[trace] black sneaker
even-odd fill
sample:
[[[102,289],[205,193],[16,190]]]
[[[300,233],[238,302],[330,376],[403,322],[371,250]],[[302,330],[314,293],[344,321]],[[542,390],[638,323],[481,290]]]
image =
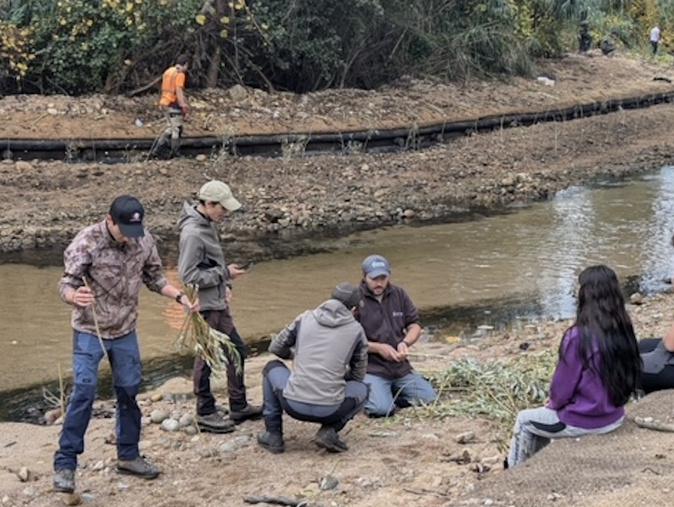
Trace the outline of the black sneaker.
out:
[[[117,470],[119,473],[133,475],[149,480],[154,479],[160,474],[160,470],[144,458],[139,456],[133,460],[118,460],[117,465]]]
[[[53,479],[53,487],[56,492],[73,493],[75,489],[75,471],[68,469],[59,469],[55,471]]]
[[[316,435],[314,441],[318,446],[330,452],[337,453],[347,451],[349,446],[342,440],[340,438],[336,430],[331,426],[321,426]]]
[[[219,433],[229,433],[235,431],[235,423],[229,419],[225,419],[220,413],[214,411],[214,413],[202,416],[203,415],[197,415],[195,420],[200,431],[204,432]]]
[[[248,404],[245,408],[240,410],[236,410],[230,409],[229,418],[236,424],[240,424],[247,420],[256,420],[261,418],[263,411],[262,407]]]
[[[274,432],[265,431],[265,432],[259,434],[257,438],[258,444],[265,449],[271,453],[276,454],[283,453],[285,449],[282,433]]]

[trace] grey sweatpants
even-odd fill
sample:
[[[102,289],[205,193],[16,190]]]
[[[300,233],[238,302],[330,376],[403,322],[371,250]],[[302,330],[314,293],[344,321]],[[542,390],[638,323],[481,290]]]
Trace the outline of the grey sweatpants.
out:
[[[508,467],[513,467],[523,462],[548,444],[551,439],[562,438],[571,438],[591,434],[601,434],[610,432],[621,426],[624,418],[604,427],[592,429],[585,429],[567,425],[560,421],[556,411],[546,407],[541,407],[520,411],[515,424],[508,459]]]

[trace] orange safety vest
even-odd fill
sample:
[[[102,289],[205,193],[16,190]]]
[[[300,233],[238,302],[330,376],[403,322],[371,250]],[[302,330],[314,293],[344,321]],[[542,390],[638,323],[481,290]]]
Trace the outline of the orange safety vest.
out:
[[[177,88],[184,89],[185,83],[185,73],[179,70],[174,66],[167,69],[163,74],[161,91],[162,90],[161,96],[159,104],[166,107],[176,105],[177,101]]]

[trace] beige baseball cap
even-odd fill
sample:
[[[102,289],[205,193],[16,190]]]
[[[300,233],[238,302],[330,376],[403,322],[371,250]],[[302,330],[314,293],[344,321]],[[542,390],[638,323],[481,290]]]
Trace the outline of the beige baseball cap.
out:
[[[218,180],[212,180],[202,186],[197,197],[203,201],[219,203],[229,211],[235,211],[241,208],[241,203],[233,197],[232,191],[228,185]]]

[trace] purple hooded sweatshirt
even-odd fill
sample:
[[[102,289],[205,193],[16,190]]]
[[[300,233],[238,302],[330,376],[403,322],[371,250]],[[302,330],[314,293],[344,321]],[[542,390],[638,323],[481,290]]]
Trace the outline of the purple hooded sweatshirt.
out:
[[[605,387],[599,375],[592,369],[584,368],[580,352],[581,334],[577,327],[573,327],[563,336],[562,353],[551,382],[549,408],[557,411],[560,421],[570,426],[586,429],[597,429],[615,423],[625,415],[624,407],[616,407],[612,402],[608,391]],[[595,342],[593,346],[591,360],[597,370],[602,367],[599,346]]]

